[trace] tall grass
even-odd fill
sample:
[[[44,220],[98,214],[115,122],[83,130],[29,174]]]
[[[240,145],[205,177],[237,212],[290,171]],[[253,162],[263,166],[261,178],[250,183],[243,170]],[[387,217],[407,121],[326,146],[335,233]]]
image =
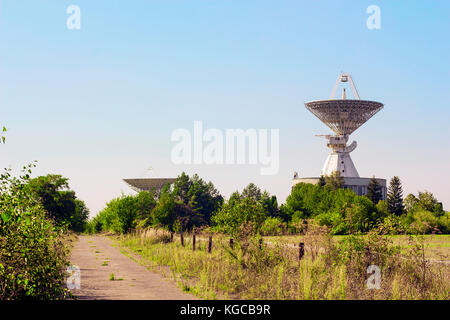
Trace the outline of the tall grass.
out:
[[[409,252],[400,254],[400,249],[388,238],[373,233],[366,236],[350,236],[341,241],[333,240],[328,231],[319,227],[311,227],[306,235],[302,238],[305,243],[306,251],[304,258],[298,261],[298,251],[276,242],[259,246],[259,237],[252,236],[250,230],[244,227],[236,239],[234,249],[230,248],[227,239],[223,237],[215,237],[212,253],[208,253],[206,243],[200,242],[200,246],[194,252],[189,237],[185,237],[185,247],[181,246],[180,241],[170,242],[170,234],[163,231],[149,230],[139,235],[125,235],[118,238],[122,248],[139,255],[148,263],[154,266],[169,266],[173,276],[183,289],[206,299],[224,298],[251,299],[434,299],[449,299],[449,272],[445,269],[429,264],[425,258],[423,242],[415,238],[415,244],[411,245]],[[381,289],[367,289],[368,272],[366,268],[370,265],[378,265],[381,270]]]

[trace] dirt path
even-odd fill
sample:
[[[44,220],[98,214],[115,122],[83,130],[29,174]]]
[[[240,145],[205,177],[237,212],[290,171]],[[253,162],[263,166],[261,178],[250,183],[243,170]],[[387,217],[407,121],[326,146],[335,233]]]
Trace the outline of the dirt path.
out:
[[[127,299],[134,300],[167,300],[196,299],[195,296],[182,292],[173,281],[166,279],[161,275],[148,270],[120,252],[120,250],[112,246],[112,241],[106,237],[98,236],[86,236],[80,235],[72,250],[71,264],[79,267],[81,272],[81,288],[78,290],[71,290],[78,299],[88,299],[123,300]],[[110,280],[111,273],[116,280]]]

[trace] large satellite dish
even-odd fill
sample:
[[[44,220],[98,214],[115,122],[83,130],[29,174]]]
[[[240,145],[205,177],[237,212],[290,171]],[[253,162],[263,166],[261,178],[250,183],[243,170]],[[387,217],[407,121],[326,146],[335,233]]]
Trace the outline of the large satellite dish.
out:
[[[137,192],[144,191],[150,191],[154,190],[158,192],[168,183],[171,184],[175,182],[176,178],[136,178],[132,179],[123,179],[123,181],[127,183],[131,188]]]
[[[363,100],[350,100],[345,99],[341,100],[324,100],[305,103],[307,109],[310,111],[333,131],[336,135],[349,135],[352,133],[366,122],[374,115],[383,108],[383,104],[379,102]]]
[[[338,170],[343,177],[360,177],[350,157],[350,153],[356,148],[356,141],[347,146],[347,142],[351,134],[366,122],[374,115],[383,108],[383,104],[375,101],[361,100],[358,92],[350,74],[342,73],[338,78],[332,91],[330,99],[324,100],[313,101],[305,103],[306,108],[333,131],[336,135],[323,135],[328,141],[327,146],[332,149],[332,153],[329,155],[321,173],[323,175],[330,175]],[[347,99],[345,88],[343,90],[342,99],[334,99],[338,86],[344,83],[349,83],[356,99]]]

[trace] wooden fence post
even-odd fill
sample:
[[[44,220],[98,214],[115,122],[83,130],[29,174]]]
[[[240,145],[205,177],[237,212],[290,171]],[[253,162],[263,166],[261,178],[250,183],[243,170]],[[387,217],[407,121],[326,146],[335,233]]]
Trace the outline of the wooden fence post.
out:
[[[208,247],[208,253],[211,253],[212,249],[212,236],[209,236]]]
[[[366,265],[366,269],[371,265],[371,261],[372,257],[371,256],[371,252],[370,247],[366,247],[365,249]]]
[[[174,234],[175,233],[171,232],[170,241],[171,242],[173,242]]]
[[[308,222],[305,218],[303,221],[303,232],[305,235],[308,231]]]
[[[303,258],[304,254],[304,244],[305,243],[301,242],[299,244],[299,260],[301,260]]]
[[[231,249],[233,249],[234,245],[234,239],[232,238],[230,238],[229,244]]]
[[[193,237],[192,250],[195,251],[196,240],[196,236],[194,232]]]
[[[184,240],[183,231],[180,235],[181,244],[184,248]]]

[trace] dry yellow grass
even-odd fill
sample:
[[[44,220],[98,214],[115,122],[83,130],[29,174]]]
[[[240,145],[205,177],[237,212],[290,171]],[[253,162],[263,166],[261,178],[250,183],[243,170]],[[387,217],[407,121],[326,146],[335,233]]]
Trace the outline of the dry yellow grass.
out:
[[[175,237],[175,242],[170,242],[170,233],[159,230],[147,230],[139,235],[131,235],[118,237],[119,244],[125,249],[141,255],[144,261],[151,265],[169,266],[174,277],[185,291],[190,291],[205,299],[226,298],[253,299],[449,299],[449,291],[450,283],[447,269],[429,263],[425,257],[426,246],[417,238],[413,238],[409,244],[406,239],[394,240],[390,237],[374,236],[333,238],[316,230],[300,238],[296,237],[287,239],[269,238],[271,244],[265,244],[259,249],[259,239],[248,235],[235,239],[235,246],[231,250],[227,236],[214,237],[213,253],[207,253],[206,242],[201,242],[195,251],[192,251],[191,237],[185,236],[185,247],[181,246],[179,238]],[[381,269],[381,286],[379,290],[367,288],[367,267],[372,264],[379,265]],[[285,244],[297,242],[301,239],[306,244],[306,254],[302,260],[298,262],[298,250]],[[434,238],[426,242],[442,243]],[[396,245],[397,240],[405,246],[402,248]]]

